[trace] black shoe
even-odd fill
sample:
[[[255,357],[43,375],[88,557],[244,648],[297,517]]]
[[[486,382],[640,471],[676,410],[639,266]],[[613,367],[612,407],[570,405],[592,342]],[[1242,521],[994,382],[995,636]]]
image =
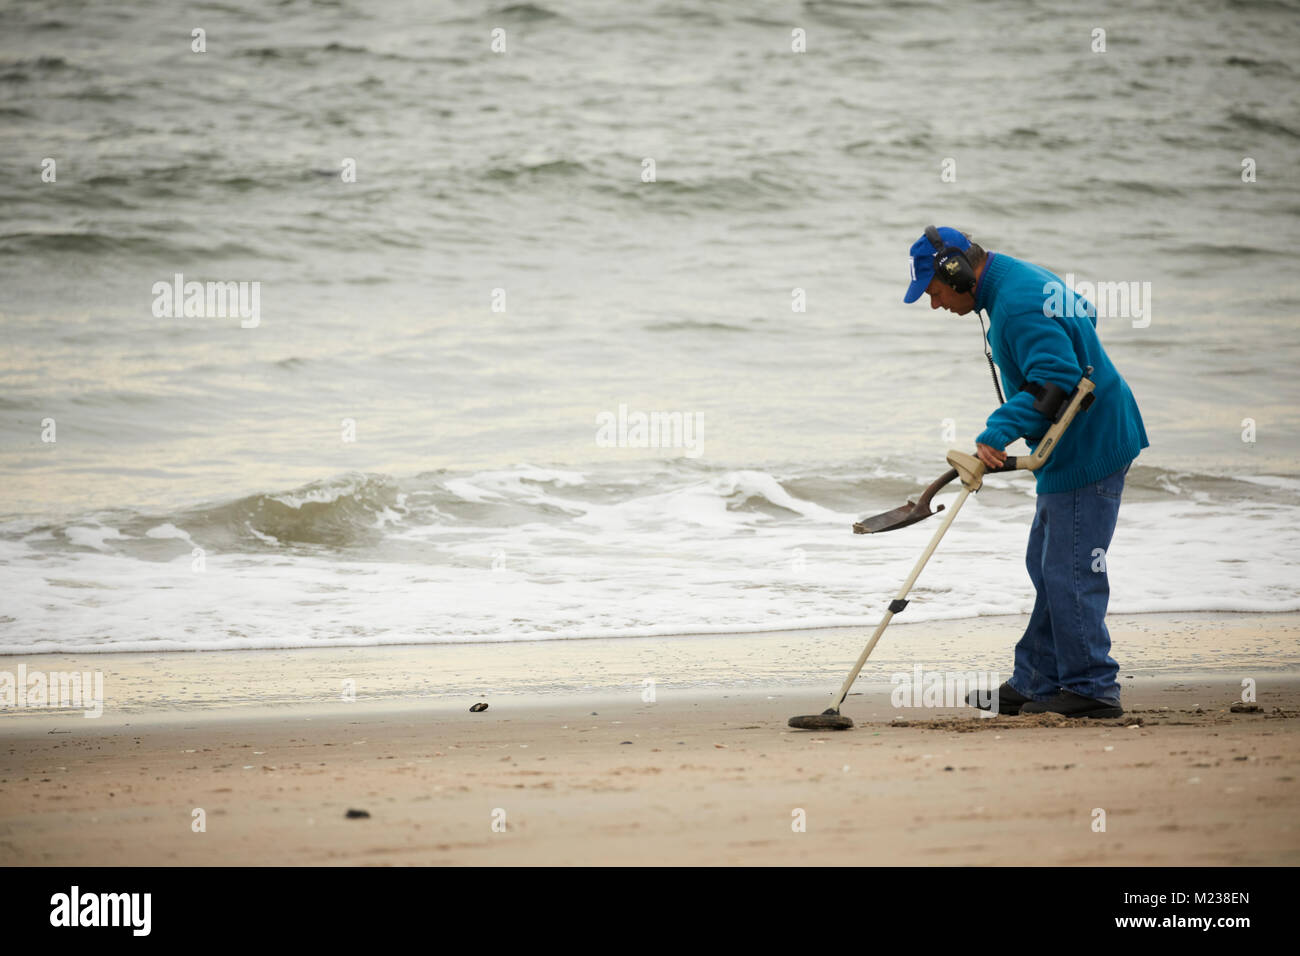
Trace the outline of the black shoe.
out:
[[[1117,718],[1122,716],[1124,712],[1121,706],[1098,700],[1085,697],[1066,690],[1062,690],[1047,701],[1026,703],[1021,709],[1021,714],[1042,713],[1054,713],[1073,718]]]
[[[1003,716],[1014,716],[1020,713],[1022,706],[1033,701],[1015,692],[1010,686],[1008,682],[1004,682],[998,689],[995,695],[985,707],[983,698],[989,696],[979,690],[973,691],[968,695],[968,702],[971,706]]]

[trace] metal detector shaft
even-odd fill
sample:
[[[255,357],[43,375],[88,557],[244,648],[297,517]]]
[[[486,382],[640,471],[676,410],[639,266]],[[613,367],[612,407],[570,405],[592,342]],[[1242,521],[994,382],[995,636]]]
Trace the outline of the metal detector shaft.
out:
[[[861,670],[893,616],[907,605],[906,596],[914,585],[921,572],[971,492],[969,487],[963,486],[952,506],[946,510],[944,518],[908,578],[895,596],[869,642],[861,654],[830,706],[831,710],[838,711]]]

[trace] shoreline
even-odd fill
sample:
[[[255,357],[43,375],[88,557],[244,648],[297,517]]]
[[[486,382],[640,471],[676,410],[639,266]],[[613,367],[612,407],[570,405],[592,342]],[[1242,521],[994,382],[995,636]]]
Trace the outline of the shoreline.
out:
[[[737,691],[749,688],[804,689],[828,696],[839,686],[870,635],[868,628],[849,627],[735,634],[460,644],[421,644],[216,651],[180,651],[0,656],[0,671],[103,673],[105,719],[161,712],[227,712],[233,709],[405,702],[435,707],[511,695],[549,699],[607,695],[642,695],[651,682],[658,695],[721,687]],[[1111,615],[1108,622],[1121,679],[1243,671],[1278,673],[1300,668],[1300,613],[1223,613]],[[890,624],[854,688],[888,688],[895,673],[911,674],[918,664],[927,670],[1010,676],[1014,646],[1028,619],[1023,615]],[[16,721],[75,716],[80,712],[0,707],[0,730]]]

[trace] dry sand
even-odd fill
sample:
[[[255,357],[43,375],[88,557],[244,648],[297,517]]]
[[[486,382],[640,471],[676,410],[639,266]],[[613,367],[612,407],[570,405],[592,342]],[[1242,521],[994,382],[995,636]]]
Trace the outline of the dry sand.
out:
[[[1243,865],[1300,863],[1300,673],[1295,637],[1299,615],[1144,615],[1110,622],[1117,645],[1142,633],[1167,646],[1233,647],[1233,633],[1252,635],[1228,666],[1217,656],[1213,670],[1124,674],[1126,718],[1116,721],[1065,721],[1058,718],[979,718],[971,709],[895,709],[884,669],[871,671],[844,708],[858,726],[840,734],[787,729],[787,716],[821,710],[860,646],[861,632],[803,634],[805,666],[742,685],[735,679],[679,687],[662,678],[648,704],[639,679],[647,661],[697,661],[693,677],[725,676],[738,660],[801,641],[798,634],[710,638],[433,648],[27,658],[27,668],[98,667],[108,672],[109,697],[101,719],[45,711],[7,712],[0,721],[0,863],[37,865],[424,864]],[[469,713],[473,693],[361,694],[354,703],[337,699],[338,674],[351,673],[368,689],[400,667],[437,682],[483,670],[499,684],[485,713]],[[907,645],[913,649],[994,623],[1001,634],[1016,625],[1015,618],[914,626]],[[589,689],[536,692],[549,667],[591,678]],[[1245,676],[1256,681],[1258,713],[1232,713]],[[195,810],[203,810],[206,832],[194,832]]]

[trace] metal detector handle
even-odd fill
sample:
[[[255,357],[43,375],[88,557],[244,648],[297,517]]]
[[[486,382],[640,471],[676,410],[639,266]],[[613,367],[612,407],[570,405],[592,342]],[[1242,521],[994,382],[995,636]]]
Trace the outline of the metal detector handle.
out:
[[[1044,464],[1059,442],[1060,438],[1080,411],[1089,407],[1094,399],[1095,386],[1090,377],[1094,367],[1088,366],[1060,413],[1030,455],[1008,456],[1000,466],[990,469],[976,456],[956,450],[949,451],[946,461],[958,471],[963,484],[972,491],[979,491],[984,474],[1008,472],[1019,470],[1036,470]]]
[[[1094,399],[1095,386],[1090,377],[1093,372],[1093,367],[1089,365],[1068,400],[1059,416],[1049,428],[1030,456],[1010,456],[1002,467],[992,470],[999,472],[1025,469],[1034,471],[1043,465],[1058,443],[1060,438],[1079,412],[1089,407]],[[1014,465],[1007,467],[1014,460]]]

